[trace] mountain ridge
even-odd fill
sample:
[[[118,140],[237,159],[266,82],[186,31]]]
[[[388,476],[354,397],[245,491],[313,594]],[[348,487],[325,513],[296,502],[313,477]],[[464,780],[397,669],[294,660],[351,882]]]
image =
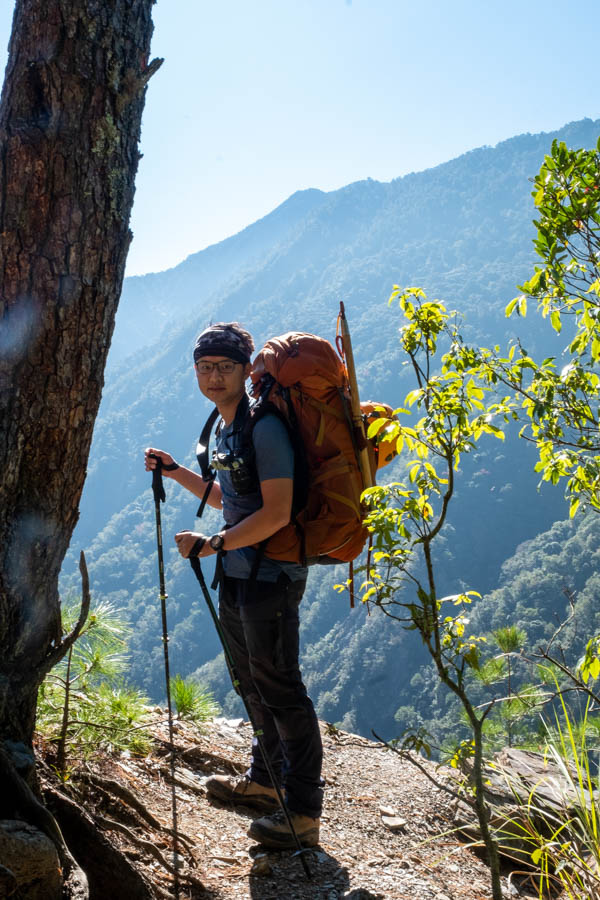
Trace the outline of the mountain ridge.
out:
[[[407,185],[418,188],[421,178],[442,177],[478,157],[487,160],[516,142],[538,149],[540,145],[560,135],[576,142],[589,125],[597,125],[590,118],[568,123],[563,129],[535,134],[526,133],[503,141],[494,146],[476,148],[434,167],[403,175],[386,182],[365,178],[329,192],[311,188],[295,192],[271,212],[250,224],[236,234],[189,255],[175,266],[160,272],[126,278],[109,360],[109,367],[125,360],[130,349],[139,350],[144,344],[139,342],[147,339],[146,329],[137,329],[138,339],[135,348],[128,347],[120,338],[120,332],[129,325],[131,318],[139,322],[139,306],[167,282],[184,289],[178,300],[187,307],[191,305],[187,283],[187,275],[193,273],[195,278],[205,277],[206,302],[209,314],[216,311],[213,294],[223,287],[223,282],[211,270],[211,265],[226,264],[231,254],[239,254],[242,260],[236,264],[237,274],[242,274],[244,265],[256,259],[264,249],[264,240],[270,238],[274,229],[284,226],[284,232],[299,225],[316,210],[339,202],[360,193],[378,191],[384,196],[386,187],[395,186],[397,190],[404,190]],[[160,303],[153,301],[152,310],[162,326],[171,320],[160,315]],[[124,311],[127,306],[136,306],[130,313]],[[533,175],[531,169],[525,174]],[[313,225],[309,218],[307,226]]]

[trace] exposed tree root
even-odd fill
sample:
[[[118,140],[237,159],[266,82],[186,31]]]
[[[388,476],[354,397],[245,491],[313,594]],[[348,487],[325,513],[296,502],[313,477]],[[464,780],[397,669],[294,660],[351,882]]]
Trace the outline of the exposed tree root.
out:
[[[159,832],[174,837],[173,829],[162,824],[129,789],[119,782],[113,779],[108,779],[87,771],[78,774],[77,779],[98,789],[108,798],[117,798],[134,810],[143,821]],[[194,844],[192,838],[178,830],[177,835],[179,842],[185,845],[190,852]]]
[[[12,795],[15,808],[26,821],[44,833],[55,845],[64,875],[66,896],[75,900],[87,900],[89,895],[87,878],[69,850],[57,821],[49,810],[37,798],[27,783],[18,773],[9,754],[0,746],[0,776],[7,795]]]
[[[175,860],[170,861],[168,857],[152,840],[138,835],[134,829],[143,828],[147,833],[149,827],[170,841],[173,837],[173,829],[162,824],[133,793],[130,789],[116,780],[99,775],[88,770],[74,773],[70,782],[62,789],[57,785],[53,773],[42,763],[45,801],[54,810],[69,843],[90,879],[90,900],[106,900],[117,882],[127,900],[144,900],[156,896],[157,885],[149,883],[129,859],[128,854],[155,859],[167,873],[195,891],[194,896],[205,895],[205,888],[201,881],[190,873],[184,873]],[[178,831],[177,836],[180,848],[185,849],[185,857],[189,865],[196,867],[197,861],[192,852],[194,842],[192,838]],[[92,791],[85,801],[85,810],[79,787]],[[112,838],[110,832],[122,835],[125,840],[123,845]],[[172,896],[167,891],[164,896]]]
[[[117,831],[126,836],[130,842],[158,860],[165,869],[172,874],[175,874],[175,867],[168,862],[156,845],[149,841],[139,837],[128,827],[122,823],[96,814],[95,819],[100,826],[108,830]]]
[[[126,836],[133,844],[158,860],[163,867],[172,875],[176,874],[175,867],[168,862],[158,848],[149,841],[138,837],[126,826],[116,821],[105,818],[101,816],[96,816],[97,823],[106,828],[118,831]],[[198,888],[203,889],[202,883],[192,875],[179,872],[179,878]]]
[[[46,785],[44,789],[45,800],[59,820],[66,837],[76,856],[88,875],[90,887],[90,900],[103,900],[114,895],[114,885],[119,883],[121,895],[129,900],[154,900],[153,888],[129,861],[120,849],[112,844],[97,826],[93,818],[75,802],[54,787]]]

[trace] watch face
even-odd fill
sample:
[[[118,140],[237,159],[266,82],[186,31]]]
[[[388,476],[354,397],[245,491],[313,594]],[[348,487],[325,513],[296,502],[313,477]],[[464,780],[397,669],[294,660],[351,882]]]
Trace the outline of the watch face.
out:
[[[224,543],[224,539],[222,535],[218,534],[212,536],[209,542],[212,549],[218,551],[222,549]]]

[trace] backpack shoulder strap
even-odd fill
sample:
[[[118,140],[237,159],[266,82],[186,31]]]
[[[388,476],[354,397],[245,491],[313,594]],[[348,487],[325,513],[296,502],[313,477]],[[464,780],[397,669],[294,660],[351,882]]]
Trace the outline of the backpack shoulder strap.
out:
[[[197,444],[196,453],[197,459],[200,467],[203,480],[207,483],[207,487],[202,498],[196,514],[197,518],[201,518],[209,498],[216,475],[215,470],[210,466],[209,459],[209,447],[212,428],[219,415],[218,409],[215,407],[203,427]]]
[[[219,415],[219,410],[215,407],[203,427],[197,444],[196,455],[203,479],[207,481],[214,480],[216,474],[210,465],[209,460],[209,447],[212,428]]]
[[[197,513],[199,519],[202,515],[217,474],[209,460],[210,440],[213,427],[220,415],[216,406],[203,427],[197,445],[196,454],[203,480],[208,484]],[[245,441],[252,448],[251,432],[247,430],[249,421],[250,401],[248,396],[245,392],[238,405],[232,427],[232,432],[237,451],[241,450]],[[219,434],[220,425],[218,425],[215,434]]]
[[[197,443],[196,454],[201,473],[204,480],[214,480],[216,473],[209,461],[209,448],[212,429],[220,414],[216,406],[209,416],[203,427]],[[241,432],[245,430],[250,405],[248,396],[244,394],[237,408],[233,425],[233,432]],[[216,432],[218,435],[218,426]]]

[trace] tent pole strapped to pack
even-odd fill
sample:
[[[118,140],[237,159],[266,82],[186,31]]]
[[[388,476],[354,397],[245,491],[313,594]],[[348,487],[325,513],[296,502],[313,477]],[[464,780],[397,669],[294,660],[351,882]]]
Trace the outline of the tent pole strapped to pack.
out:
[[[350,390],[350,401],[353,426],[357,434],[362,435],[361,445],[358,449],[358,463],[362,477],[363,489],[373,487],[373,482],[367,446],[367,441],[361,409],[352,344],[343,301],[340,301],[340,311],[338,317],[338,325],[339,333],[336,337],[336,342],[346,368]],[[354,608],[354,598],[355,594],[353,561],[349,565],[349,575],[350,607]],[[371,544],[371,536],[369,542],[369,552]],[[369,566],[366,575],[369,577]]]
[[[340,311],[338,317],[339,336],[341,345],[341,355],[346,367],[350,390],[350,397],[353,425],[357,432],[363,436],[362,447],[359,447],[359,456],[358,463],[360,468],[363,484],[363,489],[373,486],[370,464],[367,447],[367,442],[362,415],[351,339],[343,301],[340,301]]]

